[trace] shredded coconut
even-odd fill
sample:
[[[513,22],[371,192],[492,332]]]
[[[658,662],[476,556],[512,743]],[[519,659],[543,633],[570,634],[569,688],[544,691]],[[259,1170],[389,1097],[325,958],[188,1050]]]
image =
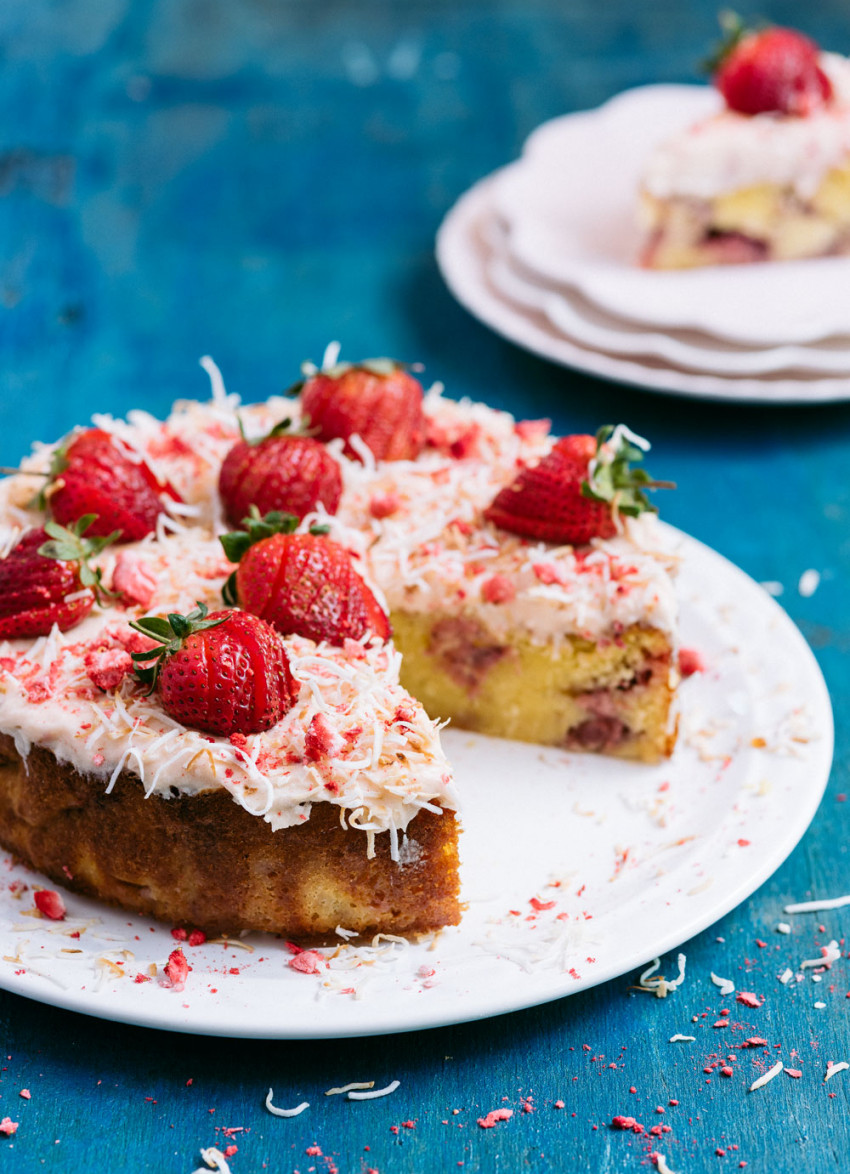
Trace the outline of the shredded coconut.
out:
[[[303,1102],[291,1109],[285,1109],[277,1107],[273,1104],[273,1089],[270,1087],[265,1102],[265,1107],[273,1116],[289,1118],[297,1116],[309,1107],[309,1102]]]
[[[369,1082],[352,1082],[340,1087],[335,1087],[326,1091],[324,1095],[329,1096],[347,1093],[353,1090],[364,1090],[373,1089],[375,1082],[371,1081]]]
[[[784,908],[784,912],[791,914],[813,912],[827,911],[841,908],[850,905],[850,894],[831,899],[810,901],[787,905]]]
[[[749,1087],[749,1092],[755,1091],[768,1083],[781,1073],[784,1069],[784,1065],[780,1060],[765,1073],[754,1081]]]
[[[400,1080],[393,1080],[390,1084],[383,1088],[369,1091],[350,1091],[347,1095],[347,1099],[352,1100],[366,1100],[375,1099],[389,1095],[395,1091],[400,1085]]]
[[[732,993],[735,989],[734,981],[717,976],[715,973],[711,972],[710,975],[711,980],[720,990],[721,995],[726,996]]]
[[[637,988],[653,994],[660,998],[666,997],[669,991],[677,989],[684,980],[685,972],[686,956],[681,953],[677,955],[678,973],[677,978],[673,980],[668,980],[659,975],[650,978],[660,967],[661,963],[660,958],[656,958],[652,964],[642,973],[638,981]]]

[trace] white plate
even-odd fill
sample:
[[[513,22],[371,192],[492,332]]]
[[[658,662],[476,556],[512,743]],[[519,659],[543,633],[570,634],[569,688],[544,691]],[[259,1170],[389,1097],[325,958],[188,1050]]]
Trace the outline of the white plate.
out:
[[[637,192],[645,160],[658,142],[719,108],[719,95],[705,86],[645,86],[625,93],[595,111],[559,118],[540,127],[530,138],[521,159],[501,173],[494,191],[495,206],[510,228],[510,248],[516,259],[550,283],[569,284],[612,315],[659,328],[694,329],[748,345],[804,343],[850,333],[850,257],[703,268],[669,273],[639,268],[640,234],[636,225]]]
[[[293,972],[282,941],[250,937],[255,953],[214,945],[185,949],[194,968],[182,993],[132,978],[165,961],[174,943],[168,929],[66,894],[71,922],[51,923],[25,916],[32,895],[16,898],[5,885],[0,896],[0,986],[47,1003],[118,1021],[213,1035],[270,1038],[320,1038],[396,1032],[478,1019],[560,998],[628,972],[704,929],[747,897],[785,860],[809,824],[826,785],[832,757],[832,716],[828,694],[813,654],[785,612],[743,572],[697,541],[665,527],[671,545],[681,548],[682,642],[701,651],[708,670],[683,682],[680,740],[672,760],[655,767],[453,732],[446,739],[464,800],[463,891],[468,907],[460,926],[410,948],[389,946],[393,953],[370,966],[350,947],[333,964],[359,966],[313,974]],[[106,952],[128,975],[119,978],[97,961]],[[6,879],[38,880],[21,868],[12,867]],[[551,907],[535,912],[532,897]],[[60,933],[83,928],[78,940]]]
[[[542,313],[511,302],[493,286],[486,273],[493,256],[487,241],[492,237],[492,188],[495,176],[476,183],[453,207],[442,224],[437,237],[437,260],[446,282],[457,299],[475,316],[512,342],[557,363],[615,381],[647,389],[721,400],[766,403],[821,403],[850,399],[850,379],[801,372],[797,374],[775,373],[757,377],[729,377],[695,373],[654,358],[629,359],[584,347],[561,334]]]
[[[615,318],[586,300],[577,291],[547,286],[529,278],[527,272],[520,270],[499,241],[500,227],[494,222],[490,243],[493,251],[486,274],[494,289],[506,299],[525,309],[542,313],[558,332],[584,346],[615,355],[638,359],[645,356],[697,372],[746,377],[791,371],[850,375],[850,338],[835,345],[783,346],[754,349],[745,348],[693,331],[662,333]]]

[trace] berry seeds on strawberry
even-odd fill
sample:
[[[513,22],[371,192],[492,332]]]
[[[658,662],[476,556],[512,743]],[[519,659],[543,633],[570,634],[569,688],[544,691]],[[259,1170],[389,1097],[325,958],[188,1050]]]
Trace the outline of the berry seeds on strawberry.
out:
[[[62,632],[72,628],[88,615],[97,599],[109,594],[101,583],[100,571],[91,567],[88,561],[117,538],[116,534],[99,537],[83,536],[95,519],[87,514],[68,529],[50,521],[45,527],[27,531],[0,564],[0,640],[47,635],[55,623]]]
[[[225,603],[237,603],[246,610],[260,616],[280,632],[300,634],[316,641],[342,646],[346,639],[360,640],[373,634],[386,641],[390,634],[389,619],[373,593],[355,569],[350,555],[343,547],[324,536],[322,527],[313,527],[308,534],[294,534],[299,521],[296,517],[273,512],[263,518],[255,511],[243,520],[243,529],[220,537],[228,559],[239,564],[225,586]]]
[[[418,456],[425,444],[425,424],[422,386],[399,362],[384,358],[365,360],[355,364],[335,361],[336,351],[330,350],[327,361],[319,371],[307,363],[304,368],[308,378],[294,389],[301,388],[301,402],[304,413],[322,441],[340,438],[346,442],[344,451],[351,459],[362,460],[362,455],[349,441],[355,433],[378,460],[412,460]]]
[[[601,428],[597,436],[573,435],[560,439],[549,454],[537,463],[523,467],[512,483],[500,491],[485,513],[486,519],[496,526],[526,538],[558,544],[583,545],[595,538],[611,538],[618,532],[617,515],[634,516],[644,512],[657,512],[645,493],[647,488],[673,488],[672,483],[654,481],[643,468],[631,468],[630,463],[642,460],[649,444],[622,425],[608,426]]]
[[[147,651],[132,653],[137,677],[157,692],[167,713],[188,727],[223,736],[258,733],[276,724],[293,705],[298,688],[291,675],[287,655],[279,636],[266,622],[254,615],[240,610],[220,610],[208,615],[208,608],[201,602],[188,615],[170,614],[166,617],[149,616],[131,623],[132,627],[161,645]]]
[[[293,513],[302,516],[313,511],[320,505],[330,514],[336,513],[342,491],[342,479],[338,463],[316,439],[287,431],[292,421],[284,420],[258,441],[240,440],[227,453],[220,472],[219,490],[228,520],[236,527],[254,506],[261,515],[275,510]]]
[[[131,460],[120,448],[109,433],[101,429],[88,429],[72,437],[69,443],[57,450],[51,471],[51,481],[43,493],[53,517],[61,525],[69,525],[88,513],[95,516],[90,536],[101,536],[117,532],[116,542],[136,542],[154,531],[160,514],[164,512],[161,493],[178,498],[172,487],[160,483],[145,462]]]
[[[720,19],[727,35],[724,43],[709,64],[714,76],[714,82],[730,109],[745,115],[769,113],[797,116],[806,116],[828,104],[833,96],[832,85],[819,64],[820,50],[814,42],[796,30],[780,27],[769,27],[755,31],[747,29],[735,14],[725,13]]]

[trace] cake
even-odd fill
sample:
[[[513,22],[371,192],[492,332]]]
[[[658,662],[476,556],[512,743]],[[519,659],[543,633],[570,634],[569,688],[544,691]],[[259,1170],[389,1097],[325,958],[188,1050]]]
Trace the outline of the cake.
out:
[[[521,422],[477,403],[453,402],[392,364],[337,364],[332,354],[291,398],[241,407],[212,366],[214,400],[180,402],[165,422],[137,410],[125,421],[104,417],[60,446],[40,446],[0,488],[5,603],[0,608],[0,843],[56,882],[141,913],[210,931],[263,930],[317,942],[341,929],[358,934],[423,932],[459,922],[457,797],[438,731],[446,720],[481,732],[655,762],[672,751],[676,610],[672,566],[643,491],[654,483],[640,470],[625,471],[644,443],[626,429],[556,441],[545,421]],[[580,441],[579,475],[596,488],[575,488],[568,523],[592,527],[578,542],[523,535],[514,503],[566,468],[564,451]],[[265,680],[247,735],[232,716],[244,675],[239,648],[226,673],[216,633],[232,644],[242,625],[261,632],[283,659],[274,692]],[[369,402],[371,379],[386,400],[386,413],[369,408],[369,419],[393,421],[384,441],[360,418],[356,432],[329,436],[316,389],[342,393],[354,378],[358,405]],[[124,540],[127,503],[108,493],[108,470],[127,460],[157,499],[142,537]],[[195,664],[225,673],[225,689],[206,688],[199,709]],[[48,600],[45,565],[63,580],[58,601]],[[16,559],[43,576],[24,593]],[[103,516],[81,513],[96,488]],[[251,512],[226,536],[247,500]],[[32,492],[52,473],[39,501]],[[288,515],[295,494],[301,517]],[[29,629],[14,631],[25,613]]]
[[[719,111],[663,142],[648,159],[641,179],[640,222],[646,240],[641,262],[649,268],[672,269],[763,260],[789,260],[850,253],[850,61],[838,55],[820,52],[813,42],[792,30],[773,28],[750,34],[738,28],[714,65]]]

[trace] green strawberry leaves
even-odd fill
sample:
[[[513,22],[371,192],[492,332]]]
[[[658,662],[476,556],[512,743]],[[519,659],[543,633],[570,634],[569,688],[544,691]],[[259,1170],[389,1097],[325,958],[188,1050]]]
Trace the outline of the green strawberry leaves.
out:
[[[582,482],[581,491],[585,498],[596,501],[610,503],[620,515],[635,516],[645,512],[657,513],[657,507],[648,499],[645,489],[675,488],[675,483],[655,480],[643,467],[631,468],[632,463],[642,461],[650,446],[648,442],[634,433],[623,424],[615,426],[606,425],[598,430],[596,455],[590,462],[587,479]]]
[[[115,593],[106,588],[103,583],[101,570],[90,566],[88,560],[98,555],[119,537],[121,532],[117,530],[106,536],[84,538],[85,532],[96,518],[96,514],[85,514],[69,527],[65,527],[54,521],[46,522],[44,528],[50,538],[38,548],[38,554],[46,558],[79,563],[79,577],[81,585],[92,589],[99,603],[103,605],[107,597],[114,597]]]
[[[167,658],[179,651],[185,639],[192,634],[218,626],[228,620],[230,616],[223,616],[213,620],[207,620],[208,608],[204,603],[196,600],[196,607],[185,616],[170,612],[167,617],[151,616],[130,622],[130,626],[144,635],[156,641],[161,646],[143,652],[131,653],[137,678],[149,686],[146,696],[155,689],[160,669]]]
[[[226,556],[231,563],[239,563],[249,549],[254,545],[276,534],[291,534],[296,531],[300,520],[296,515],[275,511],[271,511],[261,517],[256,506],[251,506],[249,516],[242,519],[243,529],[227,533],[219,537]],[[236,571],[227,578],[222,590],[223,601],[229,606],[238,606],[238,597],[236,583]],[[329,533],[331,525],[323,523],[315,523],[309,527],[309,533],[314,536],[323,536]]]

